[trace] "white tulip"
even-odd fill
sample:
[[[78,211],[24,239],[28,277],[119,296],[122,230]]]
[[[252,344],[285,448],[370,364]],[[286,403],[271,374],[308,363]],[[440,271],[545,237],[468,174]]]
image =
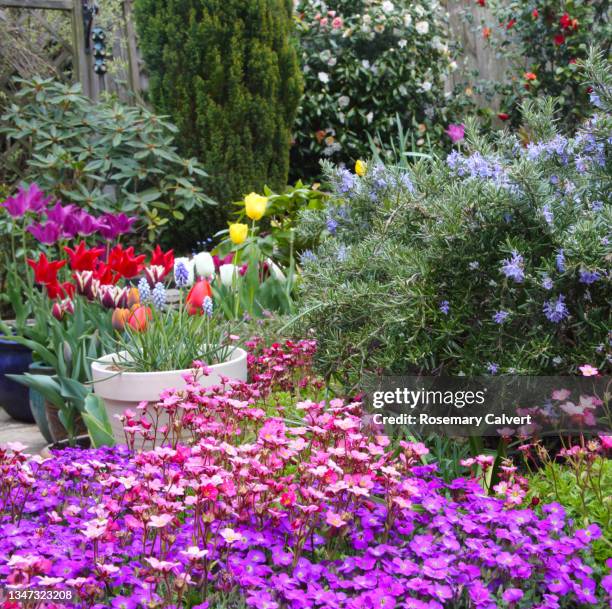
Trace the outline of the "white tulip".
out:
[[[221,282],[225,287],[231,287],[234,281],[234,278],[237,278],[238,274],[238,268],[233,264],[225,264],[220,267],[219,271]]]
[[[210,253],[204,251],[197,254],[194,258],[194,263],[196,272],[199,277],[205,277],[207,278],[215,274],[215,267],[213,259]]]
[[[189,274],[188,276],[187,285],[191,286],[194,282],[195,272],[194,265],[194,261],[186,257],[179,257],[174,260],[174,267],[175,271],[178,264],[182,262]]]
[[[280,281],[285,281],[286,277],[280,267],[272,260],[269,257],[266,261],[269,266],[270,274],[276,279]]]

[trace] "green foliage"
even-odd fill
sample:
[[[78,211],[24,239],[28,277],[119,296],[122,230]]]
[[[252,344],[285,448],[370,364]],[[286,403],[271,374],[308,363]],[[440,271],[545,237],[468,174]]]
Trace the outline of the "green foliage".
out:
[[[535,142],[524,148],[517,137],[503,133],[495,138],[481,138],[472,124],[463,153],[454,152],[447,160],[418,161],[411,171],[370,164],[363,179],[344,169],[328,170],[337,192],[324,211],[304,213],[299,231],[310,238],[321,237],[321,244],[316,253],[302,256],[303,275],[296,328],[298,332],[312,331],[319,342],[318,358],[323,372],[353,386],[364,372],[479,374],[498,371],[525,374],[559,374],[575,372],[578,365],[589,362],[603,369],[609,366],[610,284],[607,278],[610,251],[609,230],[612,220],[609,196],[612,167],[609,138],[612,129],[610,93],[592,68],[589,75],[601,102],[598,116],[572,139],[556,136],[551,104],[529,104],[524,113]],[[506,319],[495,320],[501,310]],[[336,225],[330,230],[330,218]]]
[[[521,120],[520,105],[524,100],[544,96],[556,96],[560,105],[558,115],[562,120],[562,127],[570,131],[590,114],[589,92],[580,75],[579,62],[587,58],[590,45],[596,45],[609,56],[612,42],[612,29],[609,0],[596,0],[587,2],[580,0],[511,0],[492,0],[487,2],[491,15],[488,22],[479,24],[479,28],[489,27],[491,34],[489,39],[490,52],[506,59],[509,65],[505,81],[498,83],[481,83],[475,88],[479,90],[483,84],[485,91],[501,93],[501,111],[510,114],[510,120],[517,126]],[[472,11],[465,10],[466,18],[473,23]],[[529,71],[538,78],[528,81],[525,76]]]
[[[296,53],[290,38],[292,27],[292,0],[254,0],[247,2],[236,0],[137,0],[135,6],[141,46],[150,76],[150,98],[156,108],[169,115],[179,128],[178,139],[183,151],[200,159],[212,177],[206,191],[225,205],[252,191],[261,191],[265,184],[279,191],[287,184],[291,130],[301,92],[301,80]],[[209,213],[199,219],[193,218],[180,227],[182,243],[191,243],[210,235],[223,226],[229,209],[221,206],[214,217]]]
[[[184,159],[176,153],[173,143],[174,126],[140,106],[125,106],[113,100],[94,102],[82,95],[80,85],[65,85],[52,80],[36,78],[30,81],[19,81],[20,87],[0,126],[0,134],[5,135],[14,146],[2,170],[2,180],[17,183],[23,180],[37,183],[44,191],[65,202],[101,212],[122,212],[137,215],[152,241],[172,218],[181,220],[188,211],[192,212],[211,201],[201,192],[200,181],[206,174],[195,159]]]
[[[578,527],[585,527],[593,523],[598,524],[602,529],[602,537],[593,543],[593,554],[602,565],[610,555],[612,548],[612,498],[609,493],[612,486],[612,460],[601,457],[589,461],[581,460],[573,465],[563,464],[550,461],[541,469],[529,476],[529,493],[527,497],[529,503],[534,497],[543,503],[559,502],[566,508],[570,516],[575,519]]]
[[[403,0],[384,2],[333,0],[301,0],[298,4],[298,26],[301,43],[305,90],[298,116],[292,159],[294,171],[298,176],[311,177],[320,175],[319,159],[323,157],[331,161],[351,165],[359,158],[367,158],[370,153],[369,138],[379,146],[386,142],[395,131],[397,119],[409,130],[417,149],[423,149],[430,140],[436,146],[449,142],[443,134],[451,115],[461,106],[459,95],[445,96],[443,81],[448,72],[456,67],[445,31],[444,9],[437,0],[414,3]]]

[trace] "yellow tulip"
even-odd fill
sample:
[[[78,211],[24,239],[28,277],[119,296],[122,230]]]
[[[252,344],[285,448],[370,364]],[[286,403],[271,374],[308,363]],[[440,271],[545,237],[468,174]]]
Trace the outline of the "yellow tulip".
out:
[[[248,195],[244,199],[246,215],[251,219],[256,221],[261,219],[265,213],[267,205],[268,199],[253,192]]]
[[[366,174],[367,166],[365,162],[361,160],[357,160],[355,166],[355,172],[358,176],[362,177]]]
[[[229,235],[231,240],[234,244],[238,245],[242,243],[246,240],[248,233],[248,225],[240,223],[234,223],[229,226]]]

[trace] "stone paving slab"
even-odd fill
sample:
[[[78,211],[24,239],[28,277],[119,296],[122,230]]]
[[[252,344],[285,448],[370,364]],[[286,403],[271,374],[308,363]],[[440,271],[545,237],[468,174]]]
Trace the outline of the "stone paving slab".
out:
[[[29,424],[14,420],[0,407],[0,445],[4,445],[8,442],[20,442],[28,446],[27,452],[31,454],[37,454],[45,447],[47,443],[40,432],[36,424]]]

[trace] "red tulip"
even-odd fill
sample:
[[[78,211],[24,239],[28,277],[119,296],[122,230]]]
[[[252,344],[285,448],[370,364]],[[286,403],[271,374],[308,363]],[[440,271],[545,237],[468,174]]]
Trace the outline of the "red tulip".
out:
[[[74,251],[69,247],[64,247],[64,251],[68,254],[71,268],[76,271],[89,271],[94,269],[97,260],[104,252],[104,248],[96,248],[86,249],[84,242],[81,242]]]
[[[164,268],[164,275],[167,275],[174,267],[174,253],[172,249],[171,249],[164,253],[158,244],[151,256],[150,265],[153,266],[160,266]]]
[[[188,294],[186,301],[187,308],[189,315],[203,314],[202,308],[205,298],[208,297],[212,298],[212,291],[209,282],[202,279],[195,283]]]
[[[110,268],[126,279],[130,279],[138,275],[144,267],[145,255],[135,256],[133,247],[129,247],[124,251],[121,245],[116,245],[111,251],[109,255],[108,264]]]
[[[152,312],[150,307],[146,306],[137,306],[130,315],[127,322],[131,329],[137,332],[141,332],[146,331],[149,322],[152,318]]]
[[[41,284],[54,284],[58,282],[57,278],[57,274],[60,269],[67,264],[67,260],[50,262],[44,253],[41,253],[38,262],[27,258],[28,265],[34,270],[35,278],[35,282]]]

